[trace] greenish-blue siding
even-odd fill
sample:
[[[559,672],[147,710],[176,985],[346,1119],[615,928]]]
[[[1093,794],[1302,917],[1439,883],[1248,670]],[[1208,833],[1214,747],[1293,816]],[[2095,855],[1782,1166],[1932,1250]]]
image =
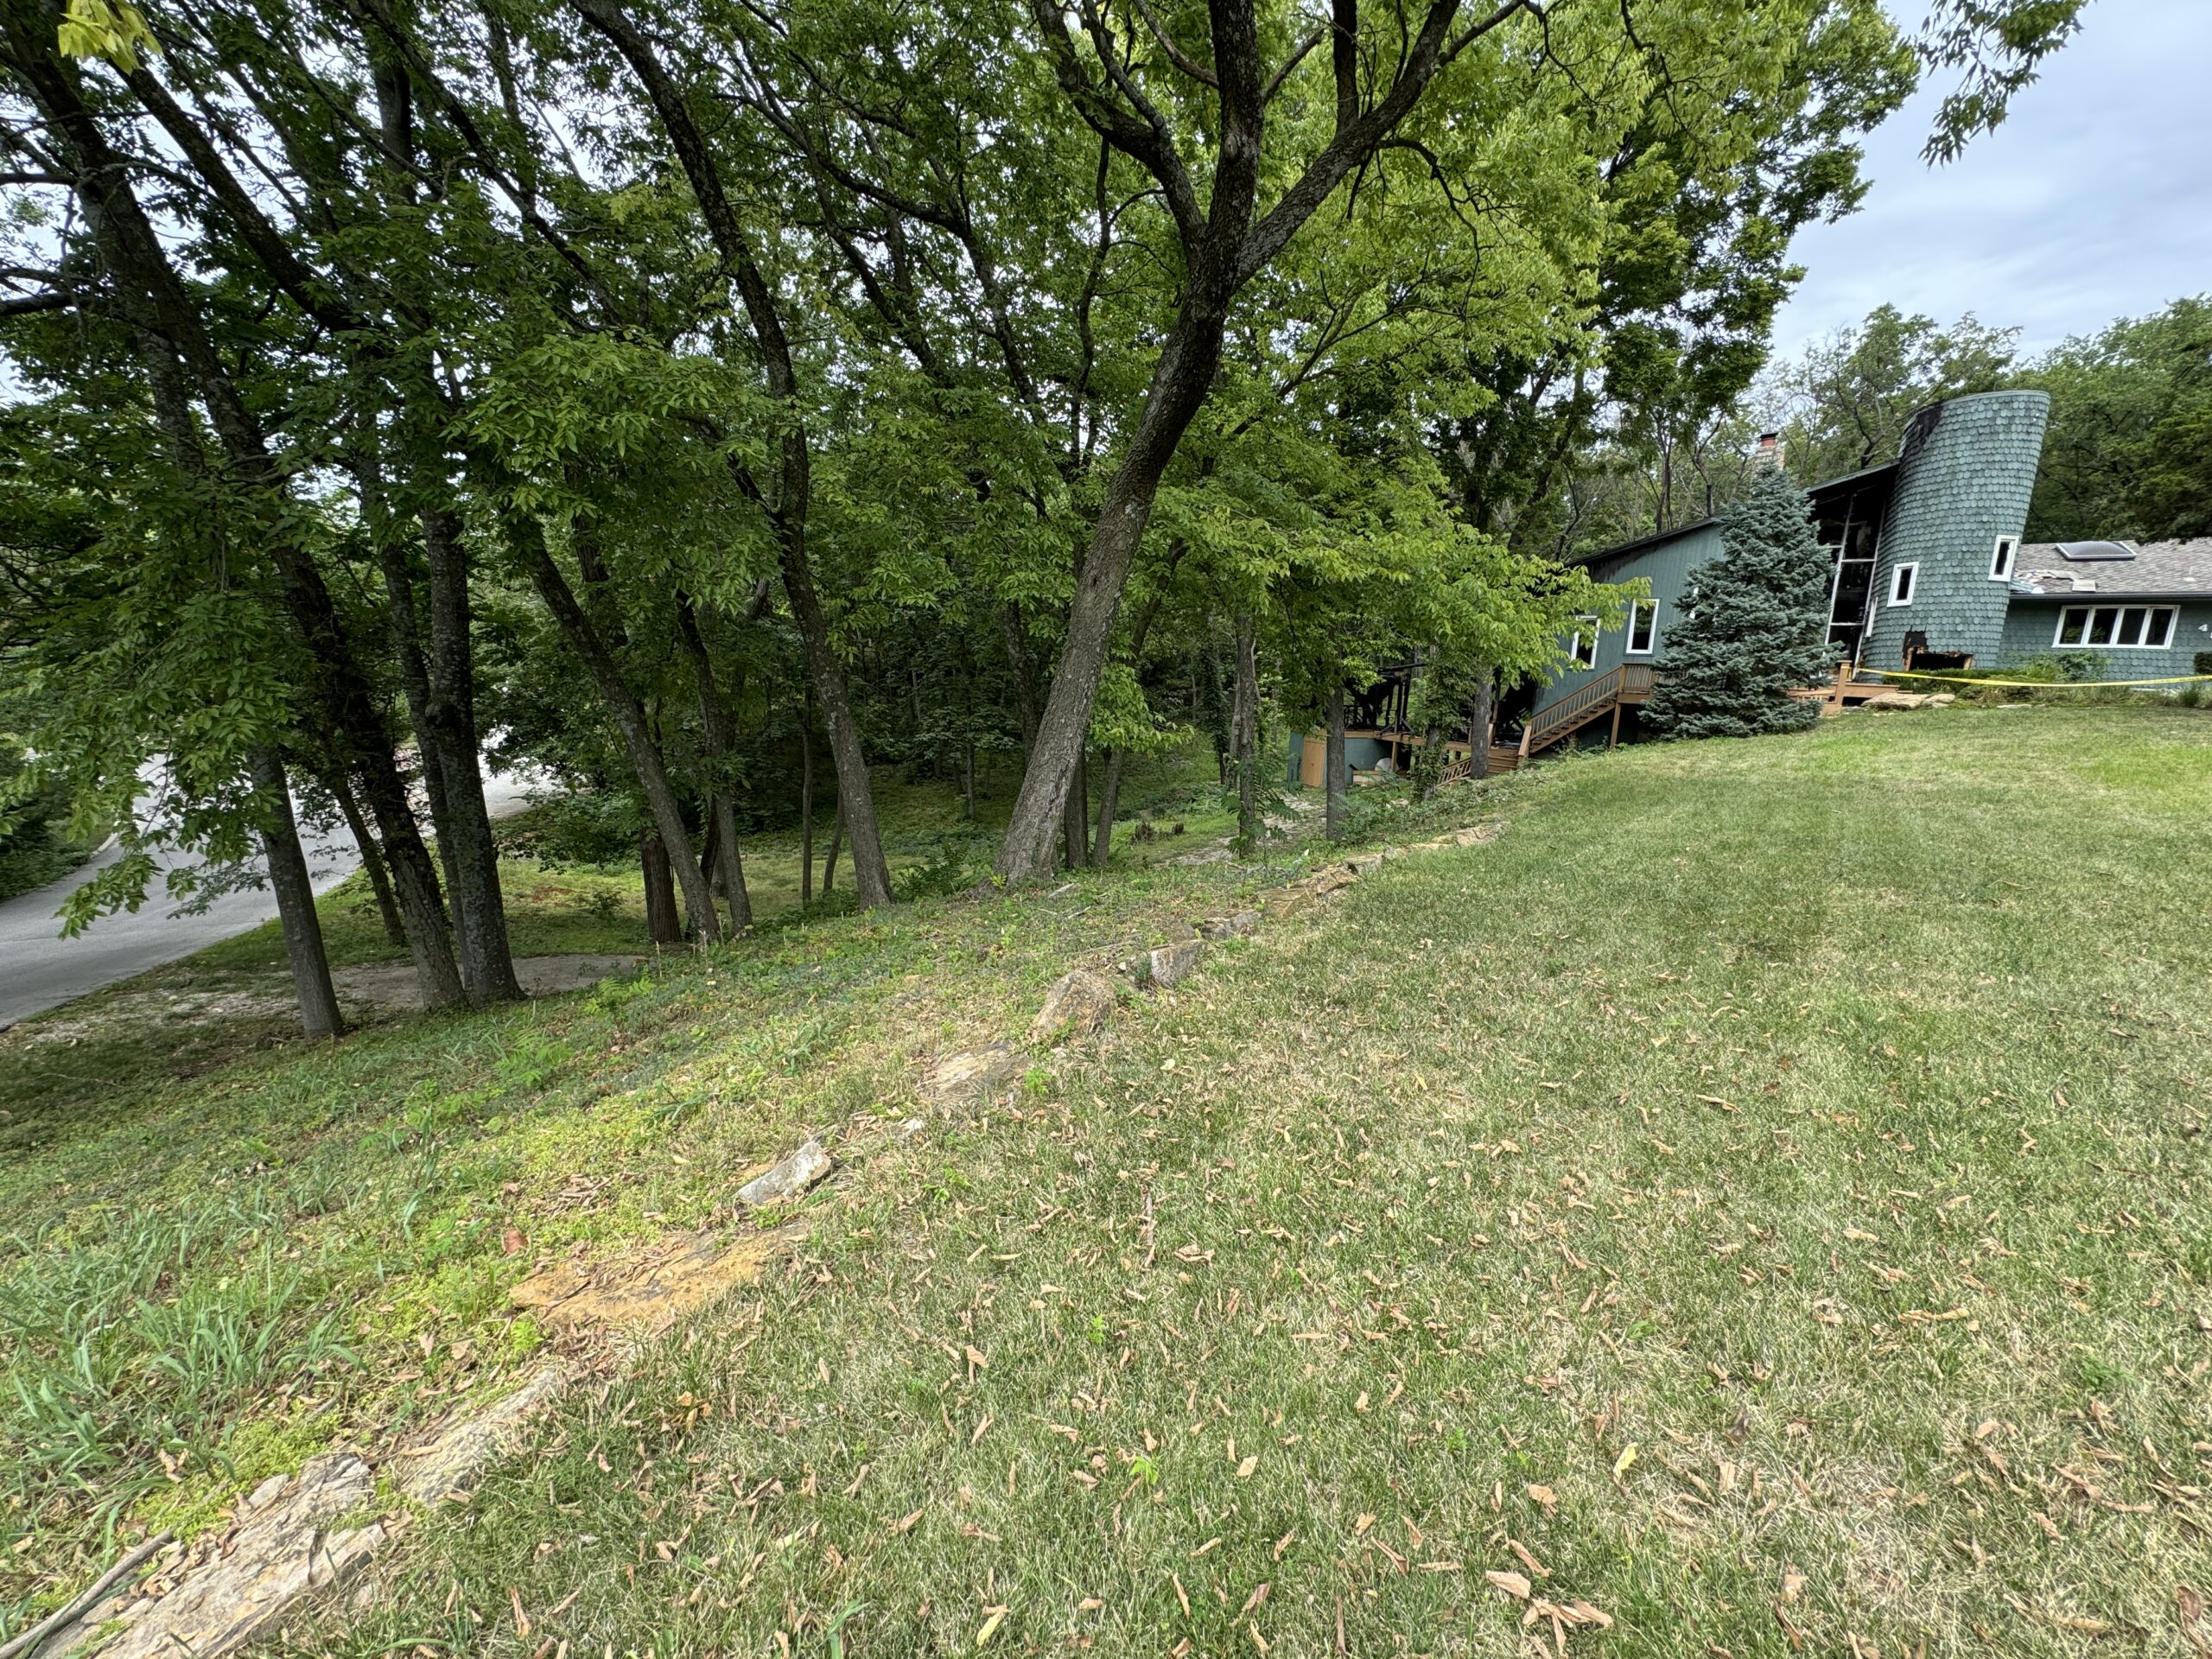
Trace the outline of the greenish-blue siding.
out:
[[[2021,537],[2037,473],[2049,410],[2049,395],[2040,391],[2008,391],[1958,397],[1917,414],[1909,428],[1881,545],[1861,661],[1870,668],[1900,668],[1906,632],[1923,632],[1930,652],[1969,653],[1984,667],[1998,658],[2005,632],[2009,586],[1989,576],[1997,540]],[[1896,569],[1909,563],[1918,566],[1909,604],[1890,605]]]
[[[2009,665],[2062,652],[2079,652],[2097,660],[2097,679],[2158,678],[2190,674],[2196,653],[2212,651],[2212,601],[2181,602],[2171,645],[2164,649],[2057,646],[2054,642],[2062,612],[2072,604],[2156,605],[2160,601],[2114,595],[2105,597],[2027,599],[2014,595],[2005,625],[1998,661]]]
[[[1567,670],[1549,683],[1540,694],[1534,707],[1541,711],[1594,677],[1610,672],[1629,661],[1656,664],[1664,657],[1669,627],[1688,609],[1687,595],[1696,569],[1720,555],[1721,536],[1718,524],[1707,524],[1627,557],[1608,578],[1617,584],[1641,577],[1648,580],[1657,607],[1652,652],[1628,657],[1626,626],[1604,629],[1599,635],[1595,666],[1587,670]]]

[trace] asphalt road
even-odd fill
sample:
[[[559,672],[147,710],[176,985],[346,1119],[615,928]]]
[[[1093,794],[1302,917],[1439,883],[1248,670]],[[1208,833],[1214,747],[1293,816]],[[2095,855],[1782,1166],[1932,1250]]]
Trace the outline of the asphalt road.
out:
[[[273,894],[264,887],[223,894],[201,914],[177,916],[157,876],[139,911],[102,917],[75,938],[62,938],[57,912],[68,894],[123,855],[112,847],[62,880],[0,904],[0,1028],[258,926],[277,914]],[[321,893],[339,884],[359,865],[359,851],[341,824],[331,837],[303,837],[315,887]],[[494,817],[524,806],[531,780],[486,769],[486,804]],[[189,863],[181,854],[173,861]]]

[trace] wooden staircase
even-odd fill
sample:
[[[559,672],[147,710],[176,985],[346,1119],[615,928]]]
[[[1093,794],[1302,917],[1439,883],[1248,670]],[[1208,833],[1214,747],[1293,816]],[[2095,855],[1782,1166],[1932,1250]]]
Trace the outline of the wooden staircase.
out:
[[[1539,752],[1561,741],[1597,720],[1612,715],[1614,740],[1618,741],[1619,709],[1649,701],[1656,676],[1649,664],[1626,664],[1580,686],[1561,700],[1531,715],[1524,724],[1516,762],[1522,765]]]

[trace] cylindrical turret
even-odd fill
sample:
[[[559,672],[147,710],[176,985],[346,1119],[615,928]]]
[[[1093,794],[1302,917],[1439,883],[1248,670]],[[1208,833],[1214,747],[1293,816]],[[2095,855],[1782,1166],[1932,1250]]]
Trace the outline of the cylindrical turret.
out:
[[[2011,559],[1999,557],[1999,541],[2018,545],[2037,471],[2049,410],[2049,395],[2037,390],[1965,395],[1922,410],[1908,423],[1882,542],[1862,659],[1868,667],[1902,667],[1908,642],[1932,653],[1968,655],[1985,668],[1996,661],[2006,613]]]

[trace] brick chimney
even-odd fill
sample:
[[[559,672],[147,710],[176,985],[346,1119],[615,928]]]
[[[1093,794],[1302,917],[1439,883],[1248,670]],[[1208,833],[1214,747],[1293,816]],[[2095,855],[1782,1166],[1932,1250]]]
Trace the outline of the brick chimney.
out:
[[[1781,466],[1783,456],[1783,444],[1780,433],[1769,430],[1758,435],[1752,457],[1755,466],[1764,467],[1776,467]]]

